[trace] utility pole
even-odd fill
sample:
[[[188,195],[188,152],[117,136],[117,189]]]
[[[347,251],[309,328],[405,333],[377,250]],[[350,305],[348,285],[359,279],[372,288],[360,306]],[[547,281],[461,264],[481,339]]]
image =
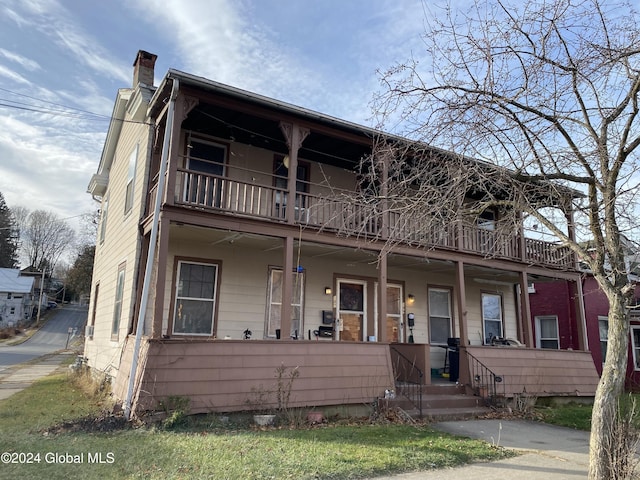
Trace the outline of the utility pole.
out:
[[[38,308],[36,324],[38,325],[40,322],[41,311],[42,303],[42,298],[44,289],[45,271],[43,268],[42,273],[41,282],[40,286],[40,290]]]

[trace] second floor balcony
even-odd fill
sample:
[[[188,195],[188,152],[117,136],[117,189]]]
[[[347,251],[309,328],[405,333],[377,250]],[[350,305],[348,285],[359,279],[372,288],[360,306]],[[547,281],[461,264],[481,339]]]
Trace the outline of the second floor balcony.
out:
[[[172,198],[166,198],[165,203],[220,215],[240,216],[281,224],[294,224],[303,228],[371,241],[390,242],[422,249],[441,249],[559,269],[573,269],[575,265],[574,257],[568,248],[559,244],[523,236],[521,231],[515,232],[462,220],[415,220],[404,214],[401,209],[388,208],[384,212],[379,202],[373,201],[365,203],[355,201],[353,191],[331,187],[327,182],[321,184],[299,181],[294,200],[286,188],[277,185],[286,185],[281,176],[261,171],[226,166],[225,176],[178,167],[175,173],[175,189]],[[153,212],[157,186],[157,176],[153,181],[148,195],[147,212]],[[293,214],[286,214],[292,208]]]

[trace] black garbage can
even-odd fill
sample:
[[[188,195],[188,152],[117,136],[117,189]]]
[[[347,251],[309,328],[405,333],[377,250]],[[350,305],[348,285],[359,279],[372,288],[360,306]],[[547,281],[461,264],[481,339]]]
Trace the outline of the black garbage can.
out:
[[[449,373],[449,378],[450,382],[457,382],[459,378],[459,365],[460,361],[459,356],[459,351],[460,339],[456,337],[452,337],[447,340],[448,347]]]

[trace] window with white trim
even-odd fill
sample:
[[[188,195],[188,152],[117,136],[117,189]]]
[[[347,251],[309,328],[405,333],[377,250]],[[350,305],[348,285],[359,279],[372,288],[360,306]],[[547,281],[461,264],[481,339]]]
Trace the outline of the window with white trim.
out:
[[[109,195],[103,201],[101,214],[100,233],[99,238],[101,245],[104,241],[106,232],[107,221],[108,215],[109,199]]]
[[[503,323],[502,298],[500,294],[482,293],[482,307],[484,342],[486,344],[491,344],[493,338],[499,337],[499,338],[503,337]]]
[[[125,277],[125,270],[126,264],[121,264],[118,269],[114,307],[112,322],[111,336],[111,340],[116,341],[118,340],[120,323],[121,319],[124,289]]]
[[[550,315],[548,316],[535,316],[536,334],[536,344],[537,348],[550,349],[559,349],[558,321],[557,316]]]
[[[213,335],[216,306],[216,299],[218,272],[218,264],[206,263],[179,261],[177,266],[175,303],[172,334],[177,335],[188,335],[209,336]]]
[[[282,292],[283,271],[279,268],[270,268],[269,273],[268,297],[266,319],[266,337],[276,338],[276,329],[280,329],[281,324]],[[291,315],[291,328],[289,334],[291,338],[297,338],[304,337],[303,329],[304,284],[305,276],[304,272],[292,272],[293,279],[292,284]]]
[[[634,370],[640,370],[640,325],[631,325],[631,333],[632,347],[634,366]]]
[[[600,345],[603,365],[606,359],[608,339],[608,327],[609,325],[607,316],[598,316],[599,335],[600,339]]]
[[[449,337],[451,337],[451,293],[449,289],[437,288],[428,288],[428,295],[429,322],[430,334],[430,343],[435,344],[446,345]]]
[[[139,148],[139,144],[136,145],[133,151],[130,155],[125,193],[124,211],[125,215],[131,211],[133,205],[134,187],[135,174],[138,156]]]

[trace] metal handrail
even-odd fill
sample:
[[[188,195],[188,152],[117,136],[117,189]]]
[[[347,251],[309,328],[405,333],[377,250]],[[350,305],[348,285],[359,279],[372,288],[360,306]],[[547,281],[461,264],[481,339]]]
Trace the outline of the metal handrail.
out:
[[[415,365],[415,361],[411,360],[394,347],[390,346],[391,350],[397,355],[397,363],[392,364],[396,383],[396,389],[399,390],[398,385],[399,381],[405,383],[402,386],[402,395],[406,397],[419,411],[419,417],[423,418],[423,404],[422,400],[424,380],[424,373],[420,368]],[[400,372],[400,364],[401,359],[403,362],[403,371],[405,374],[401,379]],[[410,380],[414,378],[414,373],[417,373],[418,382]]]
[[[481,397],[488,406],[496,406],[498,402],[498,398],[505,398],[505,384],[504,377],[495,373],[470,353],[466,352],[471,361],[471,373],[472,385],[477,395]]]

